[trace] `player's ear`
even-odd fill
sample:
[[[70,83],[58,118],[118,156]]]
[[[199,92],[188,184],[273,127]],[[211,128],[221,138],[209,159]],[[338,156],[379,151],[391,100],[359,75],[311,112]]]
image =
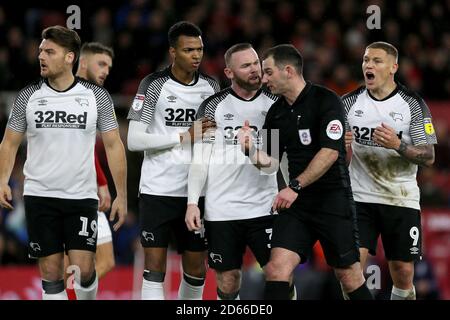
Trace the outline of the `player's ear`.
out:
[[[394,63],[391,68],[391,74],[395,74],[397,72],[398,68],[398,63]]]
[[[80,57],[79,60],[79,68],[82,69],[87,69],[87,59],[83,56],[84,57]]]
[[[233,73],[231,69],[227,67],[224,69],[224,73],[228,79],[231,79],[229,80],[233,79]]]
[[[173,47],[169,47],[169,54],[172,60],[174,60],[176,55],[176,49]]]
[[[67,52],[65,56],[65,62],[69,64],[73,64],[75,57],[75,53],[70,51],[71,52]]]

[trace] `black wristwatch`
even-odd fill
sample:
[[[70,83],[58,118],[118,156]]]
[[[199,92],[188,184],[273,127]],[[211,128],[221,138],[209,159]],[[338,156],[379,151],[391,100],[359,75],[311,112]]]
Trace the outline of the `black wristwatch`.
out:
[[[297,179],[294,179],[290,180],[288,185],[294,192],[299,193],[302,187],[300,183]]]

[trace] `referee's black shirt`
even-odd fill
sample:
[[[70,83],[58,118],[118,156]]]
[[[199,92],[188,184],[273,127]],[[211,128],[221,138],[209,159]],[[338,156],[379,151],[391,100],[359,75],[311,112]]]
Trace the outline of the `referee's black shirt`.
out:
[[[291,107],[282,96],[270,108],[265,120],[264,129],[279,129],[279,153],[274,152],[276,145],[270,144],[271,138],[267,139],[267,153],[282,156],[283,151],[287,153],[289,173],[289,179],[294,179],[302,173],[321,148],[329,148],[339,151],[339,158],[324,175],[312,184],[303,189],[302,193],[316,192],[321,190],[339,188],[348,188],[350,184],[348,171],[345,159],[346,153],[345,148],[344,107],[340,98],[332,91],[324,87],[307,82],[305,87]]]

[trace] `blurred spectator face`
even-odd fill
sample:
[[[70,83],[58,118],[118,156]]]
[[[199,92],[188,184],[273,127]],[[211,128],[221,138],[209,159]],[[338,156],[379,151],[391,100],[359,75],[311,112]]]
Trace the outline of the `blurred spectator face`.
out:
[[[333,77],[337,84],[342,85],[343,85],[347,84],[350,80],[350,74],[348,69],[347,66],[343,65],[338,65],[335,70],[333,76]]]
[[[366,86],[370,90],[377,91],[383,88],[391,81],[393,81],[393,77],[398,68],[398,64],[395,62],[395,58],[382,49],[369,48],[365,52],[363,59],[362,68]]]
[[[174,65],[183,70],[189,73],[192,73],[198,70],[200,64],[203,57],[203,43],[201,37],[194,37],[181,35],[178,39],[176,47],[170,47],[169,52],[173,61]]]
[[[112,67],[112,61],[111,57],[107,54],[102,53],[100,54],[88,54],[80,57],[80,63],[82,68],[86,68],[87,79],[101,86],[103,86],[106,79],[109,74],[110,70]]]
[[[281,70],[276,66],[274,60],[272,56],[262,61],[262,67],[264,72],[262,82],[267,84],[267,88],[271,91],[272,94],[282,94],[286,91],[287,83],[287,77],[285,67]]]
[[[9,30],[8,35],[9,46],[13,48],[20,48],[22,47],[23,39],[22,31],[18,27],[14,27]]]
[[[248,91],[258,90],[261,85],[261,75],[262,73],[259,59],[257,54],[254,49],[250,48],[242,51],[235,52],[231,55],[229,65],[224,71],[226,76],[233,81],[240,87]]]
[[[47,78],[55,78],[68,71],[72,69],[72,63],[75,56],[73,52],[69,52],[68,50],[52,41],[53,40],[44,39],[41,43],[39,47],[39,54],[38,58],[40,63],[40,73],[42,77]]]

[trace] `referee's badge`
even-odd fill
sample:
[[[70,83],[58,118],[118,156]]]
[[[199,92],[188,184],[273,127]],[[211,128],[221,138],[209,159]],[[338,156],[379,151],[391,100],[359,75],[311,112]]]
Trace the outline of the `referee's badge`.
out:
[[[133,110],[138,111],[142,109],[145,97],[145,95],[139,94],[137,94],[134,99],[132,105]]]
[[[312,141],[311,134],[309,129],[299,129],[298,132],[300,140],[303,145],[309,145]]]

